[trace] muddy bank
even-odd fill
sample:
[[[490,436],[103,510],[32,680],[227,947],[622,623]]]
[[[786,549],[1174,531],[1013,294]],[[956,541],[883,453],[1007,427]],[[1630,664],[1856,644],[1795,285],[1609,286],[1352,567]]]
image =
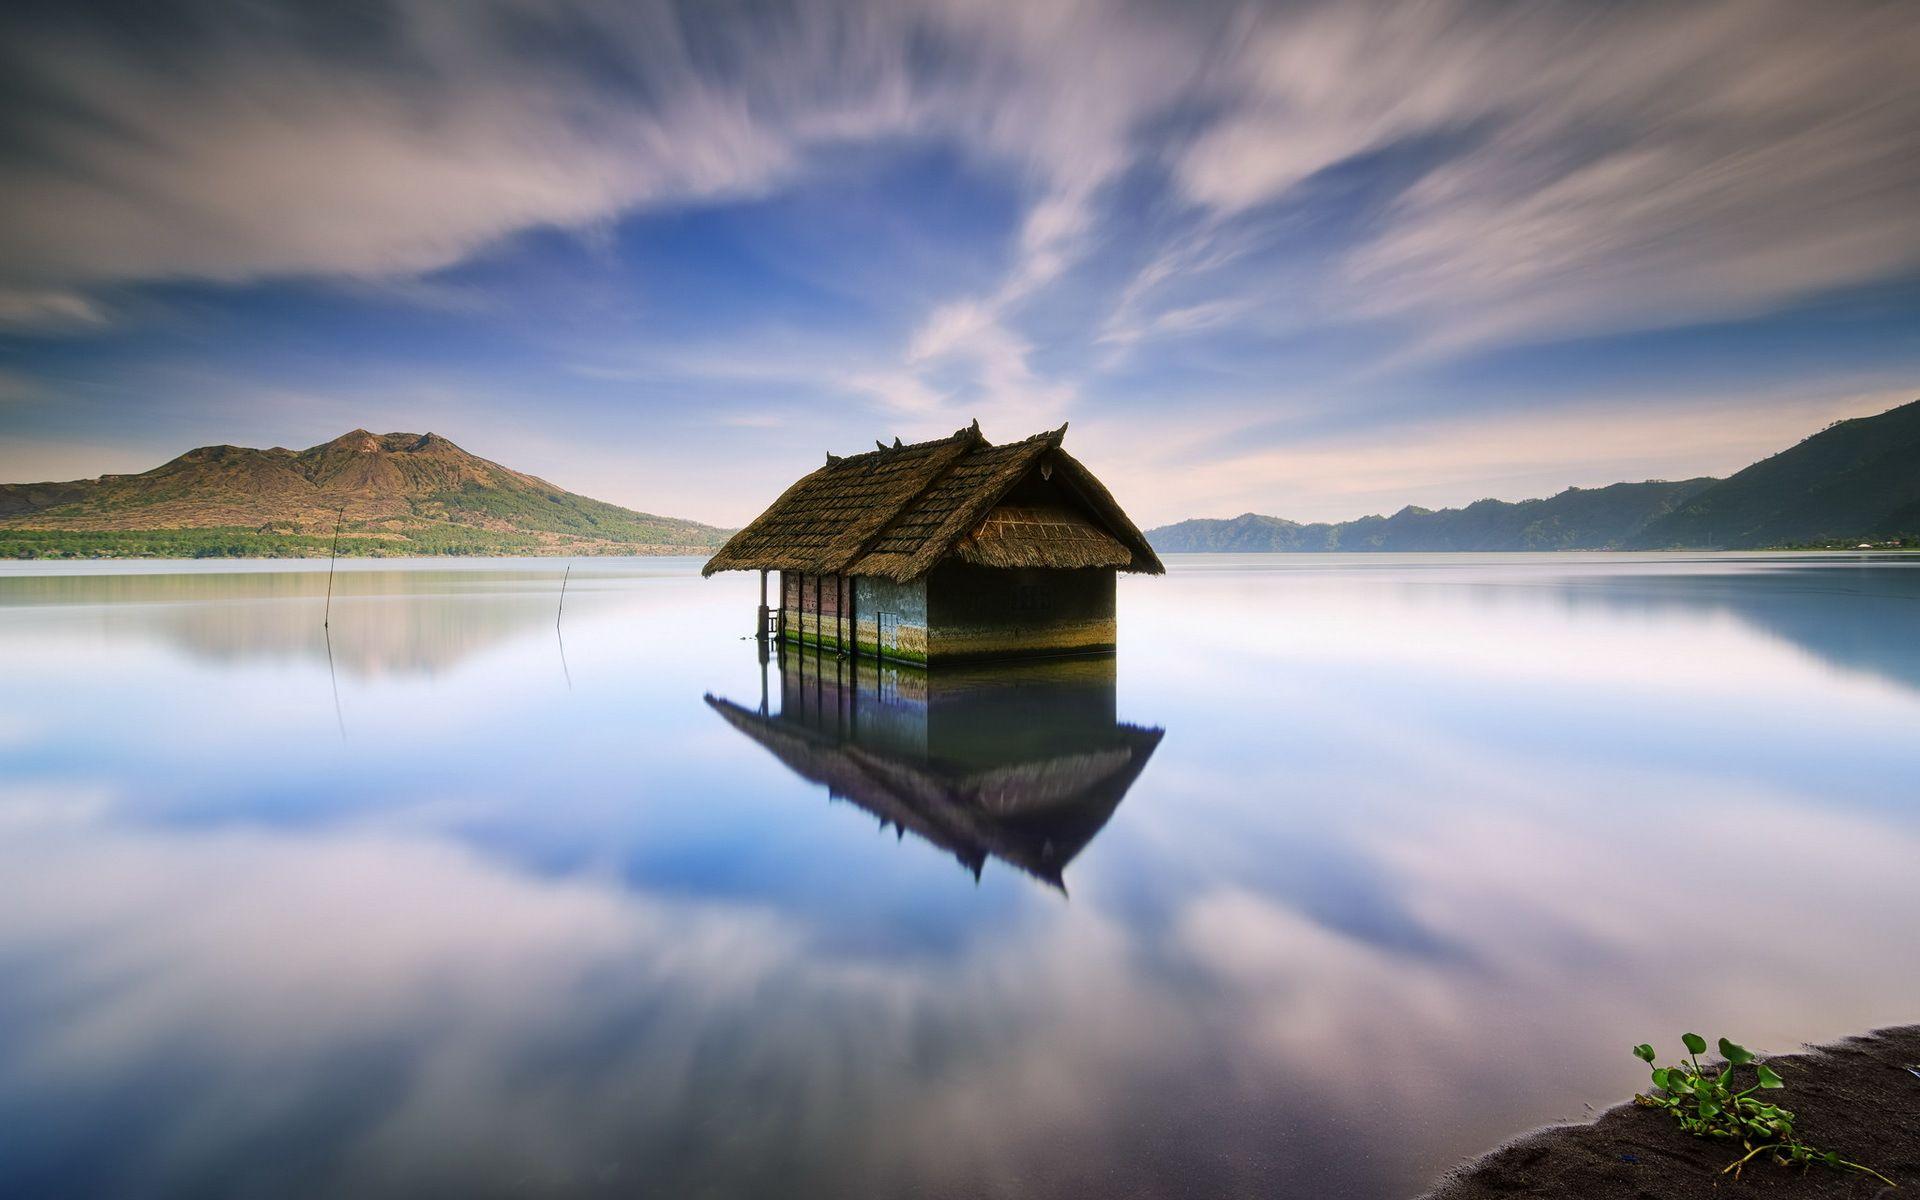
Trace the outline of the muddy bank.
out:
[[[1766,1155],[1750,1164],[1737,1181],[1721,1171],[1738,1156],[1737,1143],[1688,1137],[1663,1113],[1623,1103],[1583,1125],[1553,1126],[1528,1134],[1454,1170],[1422,1200],[1481,1200],[1519,1197],[1578,1200],[1680,1200],[1764,1197],[1768,1200],[1797,1200],[1801,1197],[1920,1197],[1920,1079],[1909,1068],[1920,1066],[1920,1026],[1906,1026],[1766,1060],[1787,1082],[1776,1102],[1797,1112],[1796,1133],[1812,1145],[1869,1166],[1901,1184],[1897,1191],[1866,1174],[1815,1167],[1807,1171],[1777,1167]]]

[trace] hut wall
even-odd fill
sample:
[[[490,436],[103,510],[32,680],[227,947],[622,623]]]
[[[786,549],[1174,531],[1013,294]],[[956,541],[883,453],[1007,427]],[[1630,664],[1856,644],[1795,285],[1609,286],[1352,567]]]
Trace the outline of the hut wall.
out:
[[[875,577],[819,577],[816,599],[816,577],[796,572],[784,572],[781,586],[787,639],[806,645],[839,648],[849,629],[843,613],[850,602],[859,654],[883,653],[888,658],[924,663],[927,658],[927,588],[925,579],[903,584]],[[880,645],[883,616],[890,640],[883,649]]]
[[[1116,643],[1115,571],[1109,568],[1066,570],[1039,568],[996,569],[949,561],[935,568],[927,577],[928,615],[928,658],[939,659],[1112,651]]]
[[[838,647],[845,625],[842,615],[851,585],[845,577],[830,575],[818,576],[797,572],[782,572],[781,605],[784,611],[786,638],[812,647],[817,643],[830,647]]]
[[[1115,646],[1115,572],[1111,569],[987,568],[949,560],[919,580],[904,584],[876,577],[817,577],[790,571],[781,579],[786,638],[804,645],[840,649],[848,627],[843,615],[850,602],[858,653],[909,662],[1109,651]]]
[[[862,576],[854,580],[854,612],[860,654],[879,653],[889,658],[925,663],[928,656],[928,590],[926,578],[903,584],[882,578]],[[887,646],[881,647],[883,618],[890,636]]]

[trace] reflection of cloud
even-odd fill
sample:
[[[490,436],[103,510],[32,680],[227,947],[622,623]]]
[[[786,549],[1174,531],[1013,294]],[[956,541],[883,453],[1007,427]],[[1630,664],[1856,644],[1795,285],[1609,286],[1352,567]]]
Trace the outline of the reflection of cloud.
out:
[[[1127,973],[1125,935],[1099,924],[1072,933],[1050,922],[923,974],[809,953],[803,925],[750,908],[634,897],[594,881],[529,880],[438,842],[352,834],[298,839],[248,832],[171,835],[60,823],[15,831],[0,852],[11,895],[0,921],[0,963],[32,954],[36,970],[8,995],[11,1049],[0,1077],[0,1112],[36,1101],[11,1127],[54,1145],[90,1121],[94,1106],[165,1081],[169,1103],[144,1107],[93,1170],[148,1181],[280,1169],[230,1158],[237,1148],[301,1136],[303,1161],[327,1164],[316,1189],[365,1195],[482,1188],[504,1177],[575,1191],[626,1193],[640,1182],[673,1195],[701,1189],[727,1194],[1015,1194],[1063,1187],[1129,1156],[1127,1127],[1098,1096],[1106,1073],[1178,1071],[1175,1048],[1141,1043],[1142,1029],[1181,1022],[1165,996],[1108,990]],[[1138,1195],[1167,1194],[1174,1182],[1146,1175]],[[1164,1098],[1138,1092],[1123,1108]]]
[[[1347,935],[1232,874],[1168,896],[1166,920],[1116,920],[1117,878],[1094,879],[1075,906],[1046,905],[937,957],[902,962],[820,942],[803,913],[627,891],[598,876],[531,878],[431,834],[345,829],[300,837],[242,829],[165,832],[107,823],[94,805],[49,805],[46,792],[6,794],[0,863],[10,902],[0,914],[0,963],[9,966],[0,1109],[31,1146],[82,1136],[104,1104],[164,1086],[168,1103],[141,1106],[89,1182],[281,1174],[249,1149],[301,1138],[301,1161],[326,1163],[315,1189],[364,1195],[474,1189],[506,1177],[567,1191],[712,1190],[733,1194],[1051,1195],[1076,1191],[1095,1173],[1143,1196],[1188,1194],[1197,1177],[1215,1194],[1406,1195],[1456,1154],[1629,1082],[1629,1039],[1707,1022],[1773,1047],[1875,1023],[1919,981],[1904,963],[1856,969],[1902,938],[1920,883],[1901,869],[1920,849],[1913,836],[1744,794],[1691,812],[1713,842],[1678,881],[1636,837],[1656,806],[1423,801],[1352,836],[1430,937],[1468,949],[1444,960]],[[1755,873],[1781,845],[1797,850],[1755,893]]]
[[[1579,1041],[1616,1024],[1607,1014],[1653,1008],[1666,1024],[1719,1015],[1748,1022],[1760,1044],[1784,1049],[1816,1029],[1843,1031],[1888,1018],[1879,987],[1857,976],[1858,965],[1899,940],[1920,897],[1920,880],[1899,867],[1920,850],[1920,840],[1873,821],[1805,811],[1762,795],[1691,809],[1700,838],[1672,838],[1654,823],[1656,805],[1623,803],[1621,812],[1584,818],[1557,804],[1545,820],[1501,805],[1450,804],[1433,819],[1380,830],[1366,847],[1428,929],[1475,947],[1472,963],[1424,962],[1337,933],[1251,891],[1222,887],[1186,904],[1177,933],[1193,959],[1254,1007],[1255,1040],[1295,1070],[1312,1072],[1331,1087],[1379,1085],[1367,1072],[1383,1060],[1447,1057],[1446,1071],[1408,1074],[1388,1085],[1455,1086],[1482,1054],[1503,1054],[1462,1024],[1499,1010],[1532,1027],[1486,1032]],[[1775,981],[1824,976],[1859,984],[1786,998]],[[1678,854],[1687,856],[1686,879],[1669,870]],[[1686,979],[1670,977],[1669,964],[1691,963]],[[1852,913],[1845,929],[1835,928],[1833,912]],[[1649,996],[1648,980],[1669,979]]]
[[[1785,609],[1872,637],[1906,626],[1892,599],[1834,602],[1826,584],[1870,578],[1801,564],[1778,577],[1679,560],[1540,558],[1525,564],[1297,561],[1230,571],[1199,565],[1123,593],[1131,640],[1097,724],[1139,704],[1175,729],[1091,853],[1075,862],[1071,905],[988,874],[979,892],[846,821],[808,811],[807,791],[688,699],[710,669],[748,689],[734,638],[737,612],[703,624],[694,586],[641,601],[654,608],[582,629],[582,688],[544,708],[510,655],[431,697],[409,680],[355,689],[383,732],[330,768],[264,679],[170,726],[172,701],[210,672],[127,669],[111,635],[87,657],[45,629],[94,624],[107,606],[41,612],[12,631],[21,671],[60,699],[12,734],[24,782],[0,787],[0,1119],[10,1133],[0,1192],[189,1191],[206,1178],[244,1180],[257,1191],[371,1195],[535,1190],[615,1194],[1042,1196],[1084,1194],[1089,1179],[1125,1195],[1408,1196],[1450,1161],[1529,1125],[1620,1097],[1645,1077],[1624,1047],[1702,1024],[1771,1049],[1897,1020],[1920,978],[1905,956],[1920,842],[1898,764],[1852,778],[1817,760],[1803,777],[1764,761],[1764,737],[1800,718],[1783,694],[1847,728],[1890,728],[1911,715],[1912,691],[1850,678],[1760,636],[1744,615]],[[1670,732],[1689,752],[1638,739],[1676,713],[1706,717]],[[99,710],[111,692],[137,719]],[[692,631],[662,650],[658,628]],[[1895,804],[1856,803],[1877,785]]]
[[[1447,804],[1430,819],[1383,823],[1360,838],[1434,937],[1471,946],[1471,964],[1425,961],[1347,938],[1254,891],[1225,887],[1198,894],[1182,907],[1175,943],[1220,993],[1208,998],[1246,1032],[1244,1049],[1263,1063],[1246,1074],[1279,1073],[1335,1111],[1365,1113],[1413,1140],[1412,1157],[1427,1173],[1542,1120],[1578,1118],[1581,1104],[1615,1103],[1642,1079],[1623,1052],[1636,1041],[1671,1039],[1682,1029],[1707,1027],[1776,1052],[1905,1018],[1897,999],[1920,985],[1914,966],[1888,962],[1920,901],[1920,880],[1902,866],[1920,852],[1920,838],[1875,824],[1798,809],[1760,796],[1689,809],[1684,830],[1674,830],[1664,804],[1622,804],[1624,812],[1554,807],[1545,817],[1503,804]],[[1453,1142],[1421,1135],[1422,1115],[1445,1111]],[[1539,1077],[1570,1070],[1558,1087]]]

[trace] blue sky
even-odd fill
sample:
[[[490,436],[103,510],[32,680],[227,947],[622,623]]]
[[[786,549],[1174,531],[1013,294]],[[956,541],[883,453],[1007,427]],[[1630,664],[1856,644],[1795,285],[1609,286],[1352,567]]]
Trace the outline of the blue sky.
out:
[[[0,24],[0,481],[142,470],[200,443],[306,446],[350,429],[431,431],[561,485],[645,510],[737,524],[828,452],[944,434],[976,417],[996,440],[1072,421],[1068,442],[1143,523],[1254,510],[1310,520],[1735,469],[1838,419],[1920,397],[1920,10],[1864,0],[1576,4],[1136,4],[1090,0],[912,0],[896,3],[470,4],[13,5]]]

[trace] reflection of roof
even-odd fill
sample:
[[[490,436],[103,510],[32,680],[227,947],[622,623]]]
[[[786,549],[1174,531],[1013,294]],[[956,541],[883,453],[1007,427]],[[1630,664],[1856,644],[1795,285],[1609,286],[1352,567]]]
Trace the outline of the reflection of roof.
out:
[[[1105,567],[1156,574],[1165,572],[1156,555],[1104,486],[1060,447],[1066,427],[998,447],[987,442],[976,425],[935,441],[886,447],[844,458],[830,456],[826,464],[795,483],[755,520],[733,536],[707,564],[704,571],[767,569],[884,577],[902,581],[918,578],[951,554],[988,566]],[[1037,468],[1064,487],[1086,510],[995,509],[1011,490]]]
[[[883,822],[913,833],[954,856],[977,876],[988,857],[998,858],[1064,891],[1063,870],[1105,825],[1152,755],[1164,733],[1123,724],[1114,725],[1112,746],[971,771],[944,769],[937,763],[905,757],[825,735],[800,724],[768,716],[708,694],[707,703],[736,729],[758,742],[795,773],[870,812]]]

